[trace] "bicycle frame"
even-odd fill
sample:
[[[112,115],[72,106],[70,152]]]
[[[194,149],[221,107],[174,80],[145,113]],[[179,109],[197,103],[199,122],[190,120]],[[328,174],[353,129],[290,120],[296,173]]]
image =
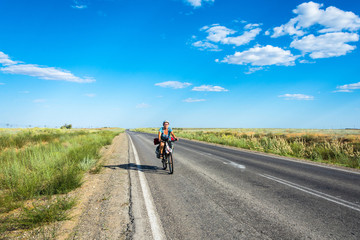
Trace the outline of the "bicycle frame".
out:
[[[177,141],[178,140],[169,140],[171,141],[167,140],[168,141],[161,140],[165,143],[164,146],[163,151],[162,151],[164,156],[170,154],[168,153],[172,153],[173,151],[173,149],[174,147],[171,148],[169,145],[170,145],[169,143]]]
[[[173,172],[173,157],[172,155],[173,151],[173,146],[171,149],[170,144],[171,142],[175,142],[177,140],[171,141],[173,140],[169,140],[165,141],[162,142],[165,142],[164,147],[162,153],[163,151],[163,156],[162,160],[163,164],[163,169],[165,170],[167,167],[167,163],[169,166],[169,173],[172,174]]]

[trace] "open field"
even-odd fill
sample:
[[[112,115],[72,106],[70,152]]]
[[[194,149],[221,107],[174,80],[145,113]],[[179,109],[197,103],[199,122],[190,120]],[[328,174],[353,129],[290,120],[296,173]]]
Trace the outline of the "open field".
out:
[[[86,172],[97,173],[102,168],[98,163],[101,148],[111,143],[113,138],[124,129],[65,129],[38,129],[0,129],[0,238],[6,233],[23,229],[30,229],[46,223],[67,219],[66,211],[75,204],[76,199],[67,198],[66,194],[81,185],[83,176]]]
[[[321,130],[319,129],[265,129],[247,128],[229,129],[209,128],[205,129],[195,128],[173,128],[176,136],[184,138],[220,144],[269,153],[285,156],[300,158],[315,161],[339,165],[354,168],[360,168],[360,130],[328,129]],[[134,131],[152,133],[157,133],[158,128],[139,128]]]

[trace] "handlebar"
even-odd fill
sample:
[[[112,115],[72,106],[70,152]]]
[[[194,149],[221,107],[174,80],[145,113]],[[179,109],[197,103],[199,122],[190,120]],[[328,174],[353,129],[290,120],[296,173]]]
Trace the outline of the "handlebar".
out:
[[[173,140],[165,140],[167,141],[163,140],[160,140],[160,142],[175,142],[179,140],[177,139]]]

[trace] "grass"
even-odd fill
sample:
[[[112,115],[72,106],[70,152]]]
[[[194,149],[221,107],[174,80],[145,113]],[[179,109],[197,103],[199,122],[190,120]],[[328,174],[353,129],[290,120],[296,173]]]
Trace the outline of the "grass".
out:
[[[202,129],[180,128],[173,128],[176,136],[184,138],[237,147],[252,150],[286,156],[294,157],[349,167],[354,168],[360,168],[360,130],[345,130],[341,129],[337,130],[329,129],[330,130],[308,129],[253,129]],[[134,131],[155,133],[159,130],[156,128],[141,128]]]
[[[21,229],[31,229],[35,227],[41,226],[44,224],[53,222],[57,221],[61,221],[69,219],[67,211],[73,207],[76,202],[74,198],[70,198],[66,197],[57,197],[53,200],[49,199],[42,201],[32,203],[31,206],[22,208],[20,212],[9,215],[5,217],[0,220],[1,224],[1,229],[4,233],[4,231],[13,231]]]
[[[20,129],[10,130],[0,129],[0,239],[1,233],[22,229],[30,229],[46,223],[63,220],[67,217],[65,213],[74,203],[73,199],[53,197],[63,195],[73,190],[82,184],[83,175],[93,169],[98,173],[102,167],[97,165],[100,155],[100,150],[102,146],[111,144],[113,138],[123,130],[119,129],[99,130],[84,130],[36,129]],[[47,200],[43,201],[44,196]],[[26,206],[30,203],[31,207]]]

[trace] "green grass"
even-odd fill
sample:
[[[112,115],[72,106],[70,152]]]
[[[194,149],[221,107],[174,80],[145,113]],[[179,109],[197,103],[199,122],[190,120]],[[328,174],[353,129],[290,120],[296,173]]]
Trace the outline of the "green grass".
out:
[[[16,213],[8,216],[0,220],[0,232],[20,230],[23,229],[30,229],[44,225],[53,222],[57,221],[61,221],[69,219],[67,210],[71,209],[76,203],[75,199],[66,197],[56,197],[54,200],[48,199],[45,201],[38,203],[34,203],[29,207],[23,207],[20,213]]]
[[[341,129],[337,130],[329,129],[322,130],[316,129],[204,129],[174,128],[176,136],[184,138],[225,145],[263,152],[286,156],[294,157],[344,166],[354,168],[360,168],[360,130],[345,130]],[[140,129],[135,129],[135,131],[156,133],[158,128],[142,128]]]
[[[8,130],[0,129],[0,217],[1,225],[0,230],[9,230],[21,228],[27,229],[37,226],[42,223],[46,223],[65,219],[63,215],[57,213],[66,211],[67,207],[73,204],[68,200],[63,200],[52,201],[45,207],[41,205],[35,205],[37,201],[45,196],[49,198],[53,195],[65,194],[80,186],[82,182],[83,175],[90,170],[100,168],[97,164],[100,157],[100,151],[101,147],[111,144],[113,138],[124,129],[92,130],[82,130],[38,129]],[[10,212],[15,209],[22,212],[21,217],[14,217]],[[25,203],[30,201],[35,204],[32,209],[25,208]],[[101,170],[95,170],[96,173]]]

